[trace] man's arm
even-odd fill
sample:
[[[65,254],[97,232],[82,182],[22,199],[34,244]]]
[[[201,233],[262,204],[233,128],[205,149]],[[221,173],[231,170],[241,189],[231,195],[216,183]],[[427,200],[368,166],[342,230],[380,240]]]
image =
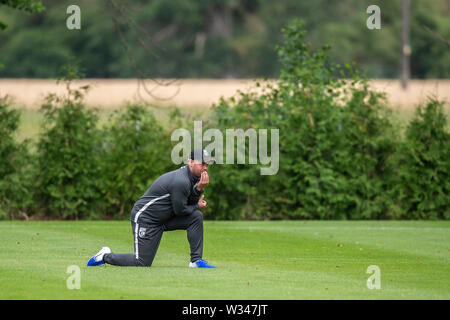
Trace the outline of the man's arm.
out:
[[[188,203],[188,199],[193,201],[193,197],[189,198],[191,192],[189,184],[188,184],[183,181],[176,179],[172,185],[171,198],[172,205],[175,215],[187,215],[192,213],[199,208],[198,204],[198,200],[194,203]]]
[[[188,200],[188,205],[195,204],[197,204],[203,192],[203,190],[200,190],[200,192],[197,188],[198,183],[194,185],[193,190],[191,190]]]
[[[201,176],[199,181],[195,184],[191,193],[188,200],[188,204],[192,204],[197,203],[202,195],[204,187],[209,184],[209,177],[207,172],[206,171],[201,173]]]

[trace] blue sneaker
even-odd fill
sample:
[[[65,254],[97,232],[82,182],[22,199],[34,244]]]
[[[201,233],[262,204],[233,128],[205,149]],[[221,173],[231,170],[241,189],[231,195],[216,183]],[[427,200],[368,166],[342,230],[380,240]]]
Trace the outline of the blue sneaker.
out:
[[[102,247],[102,249],[95,255],[91,257],[87,263],[87,266],[97,266],[101,265],[105,263],[103,260],[104,255],[108,253],[111,253],[111,251],[109,247]]]
[[[209,265],[207,262],[207,261],[201,259],[194,262],[190,262],[189,267],[194,268],[216,268],[216,266]]]

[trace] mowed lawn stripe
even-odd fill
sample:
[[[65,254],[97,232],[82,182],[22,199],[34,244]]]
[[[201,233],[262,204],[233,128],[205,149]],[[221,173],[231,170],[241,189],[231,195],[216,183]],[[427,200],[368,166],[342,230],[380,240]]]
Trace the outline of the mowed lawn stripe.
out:
[[[381,268],[384,280],[384,292],[388,294],[390,298],[400,298],[412,295],[421,298],[420,289],[427,290],[428,287],[443,292],[445,297],[449,297],[448,282],[442,280],[447,279],[448,255],[448,228],[428,228],[428,239],[432,230],[438,231],[442,234],[431,233],[431,238],[422,245],[420,227],[418,227],[414,234],[407,234],[407,239],[403,242],[418,245],[422,252],[410,252],[408,248],[396,248],[395,244],[405,236],[404,232],[399,233],[397,229],[366,227],[362,230],[365,235],[366,239],[361,239],[357,226],[347,231],[345,227],[346,222],[333,222],[337,225],[342,225],[342,228],[332,228],[333,234],[329,233],[330,229],[324,231],[319,225],[330,223],[321,221],[308,223],[316,226],[305,228],[295,226],[297,222],[293,222],[285,231],[282,227],[268,224],[264,227],[263,225],[249,225],[247,230],[250,234],[256,230],[265,231],[258,238],[266,240],[272,238],[271,233],[280,232],[278,245],[286,245],[283,240],[287,233],[294,231],[298,236],[296,242],[299,246],[293,250],[287,250],[288,254],[284,257],[280,256],[276,261],[288,268],[294,260],[300,270],[323,270],[329,275],[334,275],[342,281],[347,273],[351,279],[346,279],[347,283],[343,286],[352,287],[352,279],[356,280],[358,286],[367,279],[366,268],[370,265],[377,265]],[[426,248],[431,240],[435,240],[434,248],[428,248],[427,256],[423,257],[424,245]],[[385,249],[383,243],[390,242],[389,249]],[[386,231],[391,233],[390,239],[386,239]],[[265,242],[260,245],[268,249],[269,245]],[[235,229],[246,229],[240,225],[236,225]],[[376,224],[379,222],[364,222],[364,224]],[[367,233],[367,229],[378,232]],[[410,228],[401,228],[408,232]],[[353,233],[356,237],[357,242],[352,237]],[[401,295],[397,292],[403,288]],[[360,222],[349,222],[356,225]],[[272,256],[276,257],[276,253]]]

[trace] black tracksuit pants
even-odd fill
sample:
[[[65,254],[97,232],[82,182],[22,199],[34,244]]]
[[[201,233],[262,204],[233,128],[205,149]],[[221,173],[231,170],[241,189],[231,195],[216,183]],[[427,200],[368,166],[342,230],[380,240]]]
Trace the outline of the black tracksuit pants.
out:
[[[130,254],[112,253],[104,255],[104,261],[109,264],[119,266],[151,266],[157,251],[164,231],[181,230],[187,230],[187,238],[190,245],[190,261],[194,262],[202,258],[203,244],[203,215],[198,209],[191,214],[179,216],[175,216],[163,223],[157,224],[144,224],[131,222],[134,242],[134,248],[135,254]]]

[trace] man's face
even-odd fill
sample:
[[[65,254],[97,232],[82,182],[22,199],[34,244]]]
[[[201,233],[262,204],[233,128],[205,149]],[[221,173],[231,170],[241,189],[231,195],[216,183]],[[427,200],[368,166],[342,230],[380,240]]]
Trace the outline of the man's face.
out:
[[[199,162],[198,161],[190,160],[189,165],[189,167],[194,176],[198,178],[200,177],[202,172],[207,172],[208,170],[208,164]]]

